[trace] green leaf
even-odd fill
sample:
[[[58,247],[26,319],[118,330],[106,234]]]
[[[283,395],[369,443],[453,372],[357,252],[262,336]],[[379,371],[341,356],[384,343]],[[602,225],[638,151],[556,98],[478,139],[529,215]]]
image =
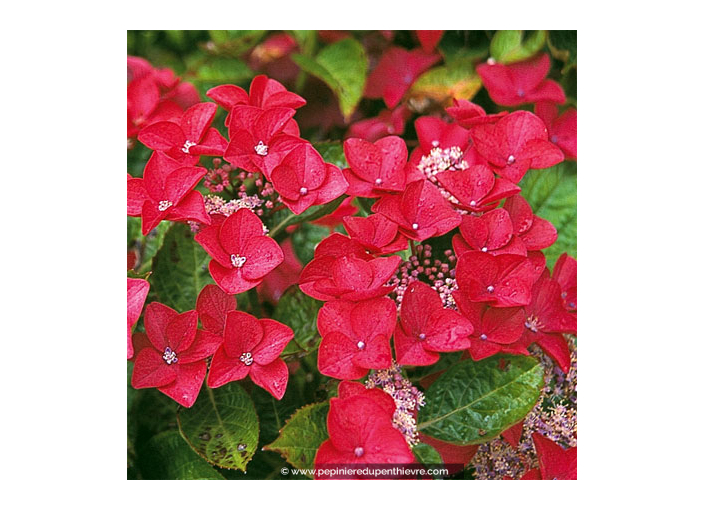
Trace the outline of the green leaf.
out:
[[[213,282],[207,267],[209,260],[209,256],[195,240],[193,234],[186,224],[174,224],[167,233],[162,246],[153,261],[152,288],[159,302],[182,312],[194,309],[198,293],[206,285]]]
[[[570,70],[577,65],[577,30],[549,30],[548,46],[553,57],[565,63],[562,70],[562,74],[566,74]]]
[[[483,443],[499,435],[502,431],[523,419],[537,402],[543,383],[543,368],[534,358],[523,356],[494,356],[480,361],[466,360],[455,365],[430,386],[425,395],[426,405],[420,409],[418,419],[418,430],[440,440],[460,445]],[[505,365],[499,364],[503,358]]]
[[[547,169],[539,170],[530,170],[520,182],[521,194],[531,205],[535,214],[551,222],[558,231],[558,239],[554,244],[543,251],[546,256],[548,267],[552,267],[557,258],[564,252],[576,258],[577,254],[577,174],[575,162],[568,161]]]
[[[425,465],[432,464],[443,464],[442,458],[435,448],[425,443],[422,442],[415,445],[412,449],[412,451],[418,462]]]
[[[302,54],[309,56],[314,53],[317,42],[317,31],[313,30],[289,30],[291,34],[296,41]]]
[[[324,160],[328,163],[334,164],[340,168],[346,168],[348,165],[344,153],[343,144],[340,142],[335,142],[327,141],[325,142],[318,142],[313,144],[314,148],[318,151]]]
[[[327,84],[337,97],[341,111],[347,122],[353,113],[363,94],[368,66],[367,58],[363,46],[353,38],[347,38],[324,48],[314,59],[301,54],[295,54],[291,56],[302,70],[317,77]]]
[[[221,467],[244,470],[257,449],[259,437],[259,422],[252,399],[237,383],[232,382],[214,390],[206,386],[195,404],[190,408],[179,408],[178,421],[180,431],[192,448],[209,462]]]
[[[166,431],[152,438],[146,445],[140,456],[140,464],[142,476],[147,479],[154,480],[192,480],[196,479],[221,480],[225,478],[192,450],[177,431]]]
[[[137,217],[128,217],[127,222],[128,240],[127,245],[128,249],[136,249],[139,254],[137,265],[134,269],[134,274],[142,274],[150,272],[153,258],[162,246],[167,232],[173,223],[163,221],[158,226],[145,236],[141,234],[141,218]]]
[[[302,223],[291,235],[291,239],[293,244],[293,248],[297,256],[304,266],[313,259],[315,247],[325,238],[331,234],[329,228],[311,223]]]
[[[545,46],[547,38],[547,32],[543,30],[534,31],[524,39],[524,33],[520,30],[498,30],[492,39],[490,47],[490,55],[498,62],[507,64],[528,59],[535,55]]]
[[[290,464],[299,469],[313,469],[315,454],[322,443],[328,438],[327,425],[327,416],[329,408],[329,402],[323,402],[302,407],[294,413],[283,428],[278,438],[272,443],[264,447],[264,449],[279,452]]]
[[[310,352],[318,347],[320,340],[316,324],[317,314],[323,303],[304,294],[297,285],[288,289],[281,297],[273,313],[272,318],[287,325],[293,329],[295,335],[293,340],[286,347],[283,354],[291,354],[301,352]]]
[[[415,99],[429,98],[442,104],[451,102],[452,98],[471,100],[481,88],[482,84],[480,77],[476,74],[471,59],[458,59],[447,65],[433,68],[421,75],[414,83],[410,91],[410,96]]]
[[[219,58],[201,63],[197,67],[194,79],[189,77],[189,81],[204,82],[209,85],[215,85],[227,83],[241,83],[252,78],[254,74],[245,63],[235,58]]]
[[[225,54],[233,56],[237,56],[245,52],[255,46],[266,33],[266,30],[210,30],[209,34],[214,45],[205,47],[214,54]]]

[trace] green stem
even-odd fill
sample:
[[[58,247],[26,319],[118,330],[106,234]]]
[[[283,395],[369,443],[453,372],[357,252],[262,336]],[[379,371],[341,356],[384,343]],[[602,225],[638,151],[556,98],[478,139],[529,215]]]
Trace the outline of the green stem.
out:
[[[272,238],[276,238],[276,236],[282,232],[289,223],[296,215],[292,213],[270,230],[268,235]]]

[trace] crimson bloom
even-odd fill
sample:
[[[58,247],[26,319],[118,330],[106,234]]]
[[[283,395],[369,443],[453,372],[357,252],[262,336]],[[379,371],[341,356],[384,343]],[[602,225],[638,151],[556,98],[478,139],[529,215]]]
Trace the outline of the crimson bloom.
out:
[[[199,192],[194,190],[195,186],[206,173],[206,169],[200,167],[188,166],[173,159],[161,152],[154,152],[145,166],[143,178],[133,178],[128,175],[127,188],[127,195],[128,203],[127,212],[128,216],[142,216],[142,233],[145,235],[158,225],[164,219],[171,221],[184,221],[191,220],[210,225],[210,217],[206,212],[202,196]]]
[[[494,209],[502,199],[520,192],[520,187],[506,179],[496,178],[493,172],[487,165],[472,165],[465,170],[438,173],[437,179],[440,184],[453,198],[453,202],[460,208],[474,212],[481,212]]]
[[[386,284],[399,266],[401,258],[397,255],[369,260],[352,255],[336,256],[320,256],[316,256],[303,270],[300,279],[300,288],[306,294],[316,299],[324,301],[335,299],[341,299],[351,301],[358,301],[383,296],[392,291],[394,287]]]
[[[318,330],[322,338],[318,354],[318,368],[322,374],[340,379],[358,379],[366,375],[370,369],[384,369],[392,366],[392,356],[389,342],[396,323],[396,307],[393,300],[387,297],[380,297],[358,302],[335,300],[326,302],[319,312],[317,322]]]
[[[553,271],[553,277],[559,284],[561,288],[561,296],[563,300],[563,304],[566,309],[570,311],[577,311],[577,261],[565,253],[563,253],[556,262]]]
[[[372,143],[360,138],[350,138],[345,141],[343,146],[346,159],[350,167],[342,171],[349,185],[347,193],[354,196],[371,197],[377,197],[385,193],[403,191],[406,183],[405,166],[408,154],[405,142],[397,136],[389,136]]]
[[[254,106],[265,110],[270,108],[281,107],[297,109],[305,105],[306,101],[301,96],[289,91],[279,82],[264,75],[257,75],[250,84],[249,94],[243,89],[235,85],[228,84],[215,87],[208,90],[205,94],[229,112],[237,105],[245,105]]]
[[[464,154],[468,151],[470,144],[470,131],[455,123],[446,122],[437,117],[431,116],[418,117],[414,123],[418,138],[419,146],[411,153],[409,164],[414,170],[409,177],[409,180],[415,180],[422,177],[429,177],[428,172],[424,170],[418,166],[423,162],[423,156],[429,157],[434,149],[445,150],[456,149],[459,161],[463,161],[472,154]],[[458,166],[460,162],[455,162],[454,167]],[[476,161],[471,161],[468,163],[479,163]]]
[[[237,304],[236,296],[223,292],[217,285],[205,285],[198,296],[196,304],[196,310],[203,328],[207,331],[217,335],[222,336],[225,324],[226,314],[230,311],[236,310]]]
[[[164,121],[151,124],[140,131],[138,138],[143,144],[152,149],[166,152],[169,156],[177,160],[196,164],[200,155],[222,156],[227,146],[227,140],[214,128],[210,127],[216,113],[217,107],[214,103],[198,103],[185,111],[178,122],[170,121]]]
[[[532,434],[533,441],[538,458],[541,478],[545,480],[577,480],[577,446],[566,449],[556,443],[536,432]]]
[[[392,135],[402,135],[405,130],[405,125],[411,114],[410,110],[404,105],[400,105],[392,110],[384,110],[375,117],[367,118],[353,123],[348,130],[348,136],[364,139],[368,141],[373,142],[385,136]]]
[[[145,280],[141,279],[127,278],[127,359],[132,358],[134,351],[132,343],[132,336],[131,331],[133,326],[135,325],[139,318],[150,287],[149,283]]]
[[[282,200],[294,214],[300,214],[311,206],[325,204],[341,196],[348,189],[348,184],[339,168],[332,164],[326,163],[312,145],[306,143],[298,146],[289,152],[279,165],[274,168],[271,173],[271,181]]]
[[[470,344],[469,336],[473,331],[473,327],[470,321],[454,310],[444,309],[440,295],[429,286],[419,281],[413,281],[404,292],[400,313],[400,321],[396,328],[394,336],[394,342],[397,361],[400,365],[430,365],[439,360],[439,352],[451,352],[469,348]]]
[[[487,115],[485,110],[480,106],[467,100],[461,99],[453,99],[453,106],[445,109],[455,120],[460,126],[469,129],[477,125],[488,123],[494,123],[509,112],[503,111],[496,114]]]
[[[503,208],[509,213],[514,229],[514,235],[520,238],[527,250],[531,251],[544,249],[550,246],[557,240],[558,234],[554,226],[548,221],[533,214],[530,204],[521,195],[516,195],[506,199]]]
[[[550,167],[564,160],[564,156],[558,147],[548,140],[548,133],[544,123],[535,115],[526,111],[520,110],[511,113],[494,124],[483,124],[472,129],[471,135],[478,152],[492,164],[496,173],[517,184],[529,168],[537,169]]]
[[[388,415],[391,420],[396,410],[396,404],[392,396],[379,388],[368,388],[363,384],[355,381],[343,380],[338,383],[338,398],[345,399],[353,396],[362,394],[374,400]]]
[[[444,234],[458,226],[461,222],[461,214],[451,207],[437,188],[430,182],[426,180],[420,180],[408,184],[402,195],[386,195],[372,205],[372,211],[382,214],[399,226],[399,231],[408,238],[419,241]]]
[[[270,319],[259,319],[240,311],[231,311],[226,314],[225,326],[223,332],[222,343],[213,356],[207,381],[209,387],[216,388],[232,381],[244,379],[248,374],[253,382],[267,391],[278,400],[282,398],[286,390],[288,379],[288,368],[285,362],[279,357],[288,343],[294,336],[293,330],[286,325]]]
[[[261,172],[269,179],[272,170],[294,148],[307,143],[296,135],[285,133],[284,129],[291,120],[296,110],[283,107],[274,107],[267,109],[251,106],[238,105],[233,108],[229,125],[229,134],[230,140],[223,157],[233,165],[251,172]]]
[[[479,251],[469,251],[459,258],[456,271],[458,285],[467,295],[471,301],[480,302],[487,302],[496,307],[510,307],[527,305],[531,298],[531,286],[536,281],[534,261],[527,257],[511,254],[492,255]],[[541,270],[544,266],[544,260]]]
[[[283,261],[284,255],[276,241],[264,234],[264,227],[260,219],[250,209],[242,208],[225,218],[221,215],[213,215],[213,225],[202,229],[194,238],[212,258],[209,267],[211,275],[221,289],[230,294],[237,294],[257,286],[263,278]]]
[[[191,407],[195,402],[206,374],[207,367],[205,359],[216,351],[222,340],[219,336],[205,331],[197,330],[198,315],[196,311],[190,311],[180,314],[162,303],[153,302],[146,307],[144,324],[149,343],[137,351],[132,377],[132,384],[135,389],[154,387],[185,407]]]
[[[440,59],[440,55],[434,54],[429,55],[420,49],[408,51],[400,47],[390,47],[383,54],[379,62],[369,75],[367,79],[364,96],[370,98],[383,98],[387,108],[393,108],[400,102],[403,96],[417,78]]]
[[[415,34],[419,41],[423,50],[427,53],[432,53],[444,34],[444,30],[415,30]]]
[[[570,353],[568,344],[562,333],[568,333],[577,334],[577,319],[576,315],[565,310],[562,300],[560,286],[554,279],[550,278],[547,269],[534,285],[532,289],[532,299],[525,309],[526,317],[522,341],[527,345],[535,343],[556,362],[563,372],[568,373],[570,366]]]
[[[492,100],[499,105],[506,106],[513,106],[541,101],[550,101],[561,104],[565,102],[565,94],[560,85],[554,81],[545,79],[550,69],[550,58],[547,53],[543,54],[530,60],[506,65],[495,63],[479,64],[476,69]]]
[[[388,410],[380,406],[376,399],[362,393],[343,399],[334,397],[330,401],[330,409],[327,420],[329,439],[323,442],[316,453],[315,466],[320,473],[327,467],[372,464],[389,464],[400,465],[414,463],[415,459],[402,433],[393,427]],[[327,475],[315,474],[319,478],[325,476],[341,478],[346,475]]]
[[[151,75],[145,75],[132,80],[127,86],[127,139],[137,136],[141,129],[153,123],[177,118],[181,116],[183,110],[175,101],[162,100],[157,82]]]
[[[535,113],[545,124],[548,130],[549,140],[560,148],[564,154],[567,160],[577,160],[577,110],[574,108],[569,108],[560,115],[558,115],[558,108],[555,103],[547,102],[540,102],[535,104]]]
[[[523,307],[497,308],[491,307],[485,303],[471,301],[463,288],[453,292],[453,297],[461,313],[472,323],[474,330],[470,338],[469,352],[473,360],[477,361],[498,353],[528,355],[527,345],[520,341],[525,328],[525,313]]]
[[[514,228],[508,212],[501,208],[487,212],[481,216],[465,215],[460,226],[460,234],[453,236],[452,242],[455,253],[458,257],[468,251],[477,250],[494,255],[510,253],[526,256],[527,250],[522,240],[518,237],[513,235]]]
[[[344,226],[351,238],[360,242],[365,249],[374,254],[389,254],[404,250],[408,245],[407,239],[399,233],[397,224],[389,220],[384,216],[380,214],[372,214],[367,217],[348,216],[343,219]]]

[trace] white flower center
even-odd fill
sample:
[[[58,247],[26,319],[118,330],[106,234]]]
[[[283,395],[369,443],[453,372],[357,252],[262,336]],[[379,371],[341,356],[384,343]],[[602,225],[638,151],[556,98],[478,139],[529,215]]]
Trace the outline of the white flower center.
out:
[[[481,340],[487,340],[487,335],[485,334],[481,334],[480,337]]]
[[[268,146],[263,143],[264,142],[260,140],[256,146],[254,148],[255,152],[259,155],[262,156],[266,156],[268,153]]]
[[[190,147],[197,145],[197,143],[196,142],[192,142],[188,140],[187,140],[181,149],[183,153],[189,154],[190,152]]]
[[[489,285],[486,290],[490,293],[493,293],[494,289],[494,287],[495,286]]]
[[[375,181],[376,186],[377,185],[380,185],[382,183],[382,179],[381,178],[377,178]]]
[[[176,353],[169,347],[165,347],[164,353],[162,357],[167,364],[170,365],[179,361],[178,360]]]
[[[412,225],[412,229],[415,230],[416,230],[420,227],[419,226],[417,223],[413,223]]]
[[[537,333],[542,326],[542,325],[537,317],[533,315],[529,316],[531,317],[528,317],[524,324],[525,327],[531,331],[535,333]]]
[[[363,447],[359,446],[355,448],[354,453],[356,457],[360,457],[364,454],[364,450]]]
[[[357,344],[358,349],[362,350],[364,349],[366,345],[363,341],[359,341]]]
[[[513,155],[509,155],[508,160],[507,158],[507,163],[508,165],[512,165],[515,161],[515,157]]]
[[[250,366],[253,362],[253,357],[250,351],[242,354],[239,358],[241,362],[247,366]]]
[[[163,200],[159,202],[158,209],[161,213],[162,212],[173,206],[172,202],[168,200]]]
[[[299,194],[302,195],[306,195],[308,193],[308,189],[305,187],[301,187],[299,191]]]
[[[238,254],[232,254],[231,257],[231,262],[234,268],[240,268],[243,266],[247,259],[245,256],[241,256]]]

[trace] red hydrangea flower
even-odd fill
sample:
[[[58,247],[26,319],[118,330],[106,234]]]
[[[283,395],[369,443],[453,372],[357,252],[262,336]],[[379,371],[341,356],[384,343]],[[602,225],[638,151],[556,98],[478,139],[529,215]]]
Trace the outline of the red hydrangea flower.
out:
[[[431,365],[439,360],[439,352],[451,352],[469,348],[470,343],[469,335],[474,331],[471,322],[456,311],[444,308],[439,294],[429,286],[419,281],[413,281],[404,292],[400,312],[400,320],[394,335],[394,342],[397,361],[400,365]]]
[[[353,255],[335,256],[320,256],[316,255],[313,259],[302,271],[299,285],[302,291],[313,298],[324,301],[335,299],[341,299],[351,301],[358,301],[386,295],[396,287],[386,284],[399,266],[401,259],[397,254],[386,258],[367,260]]]
[[[398,232],[398,225],[380,214],[373,214],[367,217],[346,216],[343,220],[344,225],[351,238],[360,242],[365,249],[374,254],[389,254],[404,250],[408,247],[408,240]]]
[[[132,342],[132,336],[131,332],[132,328],[137,322],[140,316],[145,301],[148,294],[150,285],[146,280],[141,279],[127,278],[127,359],[130,359],[134,353]]]
[[[173,119],[181,116],[183,109],[173,101],[161,100],[158,84],[152,76],[146,75],[131,81],[127,86],[127,139],[137,136],[141,129],[155,122]]]
[[[409,180],[415,180],[428,177],[417,168],[423,157],[429,155],[433,149],[449,149],[456,147],[461,153],[461,160],[469,159],[468,164],[483,163],[484,161],[475,161],[472,153],[468,152],[470,145],[470,131],[455,123],[448,123],[437,117],[429,116],[417,118],[414,124],[418,137],[419,146],[411,154],[409,162]]]
[[[154,152],[145,166],[143,178],[133,178],[128,175],[127,188],[127,216],[142,216],[142,233],[145,235],[158,225],[164,219],[171,221],[184,221],[191,220],[210,225],[210,218],[205,209],[203,199],[200,193],[194,189],[197,184],[206,173],[206,169],[200,167],[186,166],[161,152]]]
[[[428,238],[443,235],[458,226],[461,222],[461,214],[454,209],[445,199],[437,188],[426,179],[409,183],[402,195],[386,195],[372,205],[372,211],[382,214],[398,225],[401,233],[410,239],[422,241]]]
[[[561,288],[561,296],[563,300],[563,304],[566,309],[570,311],[577,311],[577,261],[565,253],[563,253],[556,262],[553,271],[553,277],[559,284]]]
[[[520,341],[525,329],[525,313],[523,307],[494,308],[485,303],[471,302],[463,288],[453,292],[453,297],[460,311],[474,326],[474,331],[470,338],[471,344],[469,348],[469,352],[473,360],[477,361],[498,353],[529,355],[526,344]]]
[[[476,127],[470,132],[478,152],[492,164],[496,173],[517,184],[529,169],[547,168],[563,161],[565,157],[557,146],[548,141],[548,132],[543,122],[535,115],[527,111],[519,110],[504,117],[494,124],[483,124]]]
[[[347,136],[365,139],[370,142],[374,142],[382,137],[390,135],[402,135],[405,130],[405,126],[411,114],[410,110],[404,105],[400,105],[392,110],[384,110],[375,117],[363,119],[352,124],[348,131]]]
[[[444,30],[415,30],[415,34],[419,41],[423,50],[427,53],[432,53],[444,34]]]
[[[536,279],[534,261],[527,257],[512,254],[492,255],[479,251],[470,251],[461,256],[458,261],[456,272],[458,285],[467,295],[471,301],[480,302],[487,302],[496,307],[510,307],[527,305],[531,299],[531,287]]]
[[[349,183],[348,194],[355,196],[370,197],[377,197],[385,193],[403,191],[406,183],[405,167],[408,154],[405,142],[397,136],[389,136],[372,143],[360,138],[350,138],[345,141],[343,146],[346,159],[350,167],[343,171],[345,178]]]
[[[327,420],[329,439],[322,443],[316,454],[315,467],[319,470],[329,467],[356,464],[389,464],[400,465],[414,463],[415,459],[402,433],[393,427],[388,411],[380,406],[376,400],[365,394],[357,394],[344,399],[332,398],[330,402],[330,409]],[[315,475],[319,478],[324,475]]]
[[[509,253],[526,256],[527,250],[522,240],[518,237],[513,235],[514,229],[509,213],[505,209],[501,208],[487,212],[481,216],[465,215],[460,226],[460,235],[453,236],[452,243],[455,253],[459,257],[467,251],[477,250],[494,255]]]
[[[388,413],[389,419],[392,419],[396,409],[396,404],[392,396],[379,388],[368,388],[363,384],[355,381],[343,380],[338,383],[338,397],[341,399],[346,399],[353,396],[362,394],[372,399],[383,409]]]
[[[271,172],[292,149],[307,143],[296,135],[288,134],[283,131],[296,111],[290,108],[276,107],[265,109],[252,106],[240,106],[233,107],[229,129],[230,142],[223,157],[234,166],[240,167],[251,172],[261,172],[269,179]]]
[[[509,213],[514,229],[514,235],[520,238],[527,250],[531,251],[544,249],[550,246],[557,240],[558,234],[554,226],[548,221],[533,214],[530,204],[521,195],[516,195],[506,199],[503,208]]]
[[[286,325],[270,319],[259,319],[240,311],[229,311],[226,316],[222,345],[217,350],[213,356],[207,381],[208,386],[212,388],[219,387],[229,382],[244,379],[248,374],[253,382],[267,391],[278,400],[282,398],[286,390],[288,379],[288,368],[285,362],[279,357],[288,343],[294,336],[293,330]]]
[[[567,160],[577,160],[577,110],[574,108],[570,108],[564,111],[562,115],[558,115],[558,108],[555,103],[547,102],[540,102],[535,104],[535,113],[545,124],[548,130],[549,140],[560,148],[564,154]]]
[[[201,291],[198,296],[196,304],[196,310],[203,328],[207,331],[217,335],[222,336],[224,328],[226,316],[229,311],[237,310],[237,301],[235,296],[224,292],[216,285],[209,284],[205,286]]]
[[[209,89],[205,94],[229,112],[237,105],[247,105],[265,109],[281,107],[297,109],[305,105],[306,101],[301,96],[289,91],[279,82],[264,75],[257,75],[250,84],[249,94],[243,89],[235,85],[222,85]]]
[[[153,302],[146,306],[144,323],[149,344],[139,349],[136,355],[132,377],[132,384],[135,389],[154,387],[185,407],[191,407],[195,402],[206,374],[207,367],[205,359],[216,351],[222,340],[219,336],[197,329],[198,316],[196,311],[190,311],[180,314],[174,310],[160,303]]]
[[[196,164],[200,155],[222,156],[227,146],[227,140],[214,128],[210,127],[216,113],[217,107],[214,103],[198,103],[185,111],[178,122],[164,121],[151,124],[140,131],[138,138],[143,144],[152,149],[166,152],[169,156],[177,160]]]
[[[377,65],[368,76],[364,96],[370,98],[383,98],[387,108],[393,108],[399,103],[406,92],[420,75],[438,61],[441,57],[436,54],[428,55],[423,50],[419,49],[409,51],[399,47],[390,47],[383,54]]]
[[[451,115],[460,126],[469,129],[477,125],[488,123],[495,123],[509,112],[503,111],[496,114],[487,115],[485,110],[480,106],[467,100],[461,99],[453,99],[453,106],[446,108],[447,113]]]
[[[439,173],[437,179],[444,189],[454,197],[458,207],[474,212],[481,212],[494,209],[502,199],[520,192],[520,188],[508,180],[495,177],[491,169],[485,165],[474,165],[465,170]]]
[[[332,164],[326,163],[320,155],[311,145],[306,143],[298,146],[289,152],[279,165],[274,168],[271,173],[271,181],[282,200],[294,214],[300,214],[311,206],[325,204],[341,196],[348,189],[348,184],[339,168]]]
[[[556,443],[538,433],[532,433],[533,441],[538,458],[540,470],[540,477],[544,480],[577,480],[577,446],[565,449]]]
[[[565,310],[562,300],[560,286],[556,281],[550,278],[547,269],[532,288],[532,299],[525,309],[526,318],[522,341],[527,345],[535,343],[556,362],[563,372],[568,373],[570,366],[570,353],[568,344],[562,333],[577,333],[577,319],[576,315]]]
[[[496,103],[503,106],[513,106],[541,101],[550,101],[561,104],[565,102],[565,94],[560,85],[554,81],[545,79],[550,69],[550,58],[546,52],[539,56],[530,60],[506,65],[497,63],[491,64],[487,63],[478,65],[476,69],[492,100]]]
[[[318,354],[318,367],[321,374],[340,379],[358,379],[366,375],[370,369],[384,369],[392,366],[391,348],[389,343],[396,323],[396,307],[393,300],[387,297],[380,297],[358,302],[335,300],[326,302],[319,312],[317,322],[318,330],[322,338]]]
[[[263,278],[283,261],[284,255],[276,241],[264,234],[264,228],[260,219],[250,209],[242,208],[225,218],[221,215],[213,215],[213,225],[202,229],[194,238],[212,258],[208,268],[214,280],[226,293],[238,294],[257,286]]]

